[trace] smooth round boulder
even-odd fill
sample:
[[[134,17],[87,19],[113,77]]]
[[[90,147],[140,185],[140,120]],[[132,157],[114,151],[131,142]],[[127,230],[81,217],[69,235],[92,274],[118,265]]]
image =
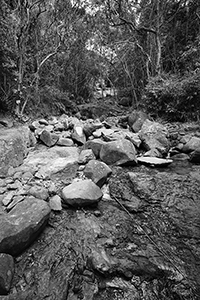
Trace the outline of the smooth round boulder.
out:
[[[72,206],[77,207],[81,207],[86,206],[93,205],[97,204],[100,200],[102,198],[103,194],[100,188],[91,180],[80,180],[82,181],[73,182],[62,190],[62,198],[65,203]]]

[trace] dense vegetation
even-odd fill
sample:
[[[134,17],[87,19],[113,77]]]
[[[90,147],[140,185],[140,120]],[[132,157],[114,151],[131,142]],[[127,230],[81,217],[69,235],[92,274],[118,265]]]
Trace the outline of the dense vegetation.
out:
[[[199,0],[103,0],[68,0],[1,0],[0,13],[0,109],[14,111],[18,114],[29,113],[36,108],[46,107],[62,112],[76,109],[74,105],[90,101],[95,98],[93,94],[98,84],[102,89],[108,85],[116,90],[118,98],[126,97],[134,108],[142,107],[158,116],[164,116],[171,120],[198,120],[200,116],[200,7]]]

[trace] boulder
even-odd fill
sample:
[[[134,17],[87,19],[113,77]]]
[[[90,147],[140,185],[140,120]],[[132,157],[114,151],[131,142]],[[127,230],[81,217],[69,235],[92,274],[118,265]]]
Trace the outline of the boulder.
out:
[[[39,123],[40,124],[47,126],[49,125],[48,121],[45,119],[41,119],[38,121]]]
[[[133,130],[132,131],[136,133],[139,132],[142,127],[142,126],[144,122],[147,118],[147,115],[144,113],[143,112],[134,110],[128,117],[128,123],[129,127]]]
[[[99,159],[100,152],[102,145],[106,144],[105,143],[103,140],[99,139],[93,139],[95,140],[91,140],[87,141],[85,145],[84,144],[85,149],[92,149],[93,152],[97,159],[98,157]]]
[[[150,150],[144,153],[144,156],[149,157],[153,157],[162,158],[162,154],[160,153],[158,149],[154,148],[151,148]]]
[[[192,163],[200,163],[200,148],[197,148],[196,150],[191,153],[190,160]]]
[[[141,143],[142,143],[140,138],[139,137],[138,133],[134,133],[129,131],[124,131],[125,135],[125,138],[130,141],[132,142],[132,144],[138,148],[140,147]]]
[[[96,158],[95,157],[95,156],[92,150],[93,149],[85,149],[83,150],[82,150],[79,156],[79,164],[85,164],[91,160]]]
[[[60,196],[56,195],[52,197],[49,202],[50,208],[54,211],[61,211],[62,209],[61,199]]]
[[[30,170],[37,166],[38,172],[34,175],[40,178],[47,178],[52,176],[52,175],[62,171],[66,169],[70,166],[78,164],[79,153],[77,147],[66,147],[54,146],[54,147],[47,149],[39,149],[29,153],[27,157],[24,161],[23,167],[26,168],[30,169]]]
[[[20,254],[27,247],[32,243],[44,227],[48,219],[51,210],[49,206],[45,201],[37,199],[33,197],[27,197],[26,199],[18,204],[7,214],[3,214],[0,219],[0,252],[8,253],[14,256]]]
[[[60,137],[58,141],[57,140],[57,145],[62,146],[70,147],[74,145],[74,141],[73,143],[72,139],[68,138]]]
[[[13,277],[14,273],[14,260],[12,256],[8,254],[2,253],[0,253],[0,295],[4,295],[8,294],[10,290]]]
[[[85,124],[83,128],[83,130],[87,138],[92,135],[93,132],[102,127],[103,127],[103,124],[100,122],[89,122]]]
[[[84,145],[86,141],[86,137],[83,131],[83,127],[81,125],[77,125],[75,126],[74,126],[71,137],[72,137],[72,138],[76,143],[80,145]]]
[[[196,150],[200,148],[200,138],[198,137],[192,137],[187,141],[186,145],[185,143],[182,149],[182,152],[189,153]]]
[[[40,136],[40,140],[47,146],[50,147],[54,146],[57,142],[59,138],[60,137],[56,134],[52,133],[45,129],[41,132]]]
[[[93,136],[96,138],[100,138],[103,134],[105,136],[110,135],[114,133],[114,130],[112,129],[108,129],[104,127],[103,127],[99,129],[97,129],[97,130],[93,132]]]
[[[119,139],[121,140],[106,143],[101,147],[100,154],[100,159],[104,162],[109,165],[113,164],[118,165],[122,165],[126,164],[133,165],[137,165],[136,152],[134,145],[129,141],[125,139]]]
[[[90,160],[86,166],[84,170],[84,175],[88,178],[90,179],[101,188],[106,181],[108,176],[112,173],[112,171],[105,163],[95,160]]]
[[[48,191],[45,187],[37,185],[33,186],[32,186],[29,191],[29,194],[35,197],[36,198],[44,200],[47,200],[49,196]]]
[[[139,136],[142,142],[142,144],[145,150],[148,151],[152,149],[157,149],[162,155],[167,153],[169,150],[169,146],[170,148],[169,142],[167,138],[168,133],[166,128],[161,124],[147,120],[146,120],[142,126],[141,130],[139,132]]]
[[[5,177],[7,174],[9,167],[17,167],[23,163],[23,160],[27,152],[27,142],[25,137],[24,137],[22,132],[18,129],[5,129],[0,132],[0,177]],[[27,127],[27,132],[29,131]]]
[[[67,186],[62,190],[62,198],[66,204],[77,207],[81,206],[80,207],[97,204],[99,202],[103,195],[101,190],[100,189],[95,183],[90,180],[83,180],[75,182],[74,182]]]

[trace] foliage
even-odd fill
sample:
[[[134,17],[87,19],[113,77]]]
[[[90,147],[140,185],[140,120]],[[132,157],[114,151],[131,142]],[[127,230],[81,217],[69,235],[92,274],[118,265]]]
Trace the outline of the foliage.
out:
[[[189,73],[183,77],[176,75],[165,75],[165,77],[154,77],[150,79],[146,87],[144,96],[143,97],[143,103],[147,111],[156,114],[157,116],[166,118],[172,121],[185,121],[189,119],[194,120],[199,120],[200,116],[200,71],[197,72]]]

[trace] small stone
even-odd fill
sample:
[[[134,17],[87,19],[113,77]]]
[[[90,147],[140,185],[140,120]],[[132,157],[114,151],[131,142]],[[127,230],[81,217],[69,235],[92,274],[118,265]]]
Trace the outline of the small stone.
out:
[[[51,125],[54,125],[58,123],[58,121],[56,117],[55,116],[51,116],[49,119],[48,123]]]
[[[63,131],[65,128],[63,123],[59,122],[58,123],[54,125],[54,130],[57,131]]]
[[[47,130],[49,132],[53,132],[54,128],[54,126],[52,125],[47,125],[49,126],[45,126],[45,130]]]
[[[61,211],[62,209],[61,198],[57,195],[56,195],[52,197],[49,202],[50,208],[55,211]]]
[[[8,294],[10,290],[13,277],[14,273],[14,260],[12,256],[8,254],[2,253],[0,253],[0,295],[4,295]]]
[[[4,179],[0,179],[0,187],[2,187],[6,186],[6,183]]]
[[[79,161],[78,159],[79,164],[85,164],[91,160],[93,159],[94,161],[95,157],[95,156],[92,150],[93,149],[86,149],[82,150],[79,156]]]
[[[7,189],[10,190],[16,190],[21,188],[22,186],[21,182],[18,180],[17,179],[14,183],[10,184],[7,185]]]
[[[7,178],[5,179],[6,185],[14,183],[14,182],[13,178]]]
[[[15,193],[14,192],[10,192],[3,198],[2,202],[4,206],[6,206],[11,202],[13,198]]]
[[[96,210],[95,209],[94,214],[96,217],[100,217],[101,216],[101,212],[98,210]]]
[[[23,175],[21,177],[22,182],[25,183],[29,182],[33,177],[33,174],[32,173],[28,171],[28,172],[23,173]]]
[[[49,187],[48,190],[49,194],[51,195],[55,195],[57,190],[56,191],[56,187],[54,183],[52,182]]]
[[[40,118],[39,123],[43,125],[48,125],[49,124],[47,120],[43,119],[41,119]]]
[[[25,196],[19,196],[21,195],[18,196],[14,196],[13,199],[9,205],[8,205],[6,209],[8,210],[6,211],[9,211],[14,207],[20,202],[24,200]]]
[[[72,139],[68,138],[60,137],[58,141],[57,140],[57,145],[62,146],[70,147],[74,145],[74,141],[73,143]]]
[[[19,171],[15,173],[13,177],[14,180],[18,179],[19,181],[21,179],[22,173],[23,172]]]
[[[79,171],[83,171],[85,169],[85,165],[80,165],[78,169]]]
[[[1,195],[5,193],[7,190],[7,188],[5,187],[0,187],[0,193]]]
[[[49,196],[48,194],[48,190],[45,188],[41,186],[36,185],[36,186],[31,187],[29,191],[29,194],[35,197],[36,198],[42,199],[43,200],[47,200],[48,196]]]
[[[74,126],[73,131],[71,137],[72,135],[72,139],[80,145],[84,145],[86,141],[86,137],[83,131],[83,127],[81,126]]]

